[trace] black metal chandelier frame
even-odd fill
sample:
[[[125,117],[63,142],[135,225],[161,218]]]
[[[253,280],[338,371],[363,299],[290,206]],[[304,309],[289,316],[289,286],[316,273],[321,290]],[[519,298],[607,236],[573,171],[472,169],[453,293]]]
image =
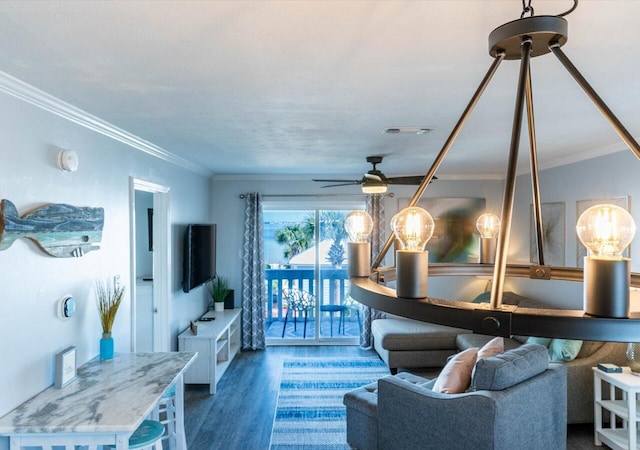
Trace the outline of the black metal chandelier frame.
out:
[[[640,342],[640,313],[631,313],[630,317],[622,319],[590,316],[578,310],[534,309],[502,304],[505,276],[574,281],[583,281],[583,269],[545,266],[533,100],[530,65],[531,58],[550,53],[554,54],[604,116],[633,153],[640,159],[640,146],[560,48],[567,42],[568,24],[563,17],[575,9],[578,2],[574,0],[573,9],[556,16],[534,16],[532,6],[524,4],[521,18],[505,24],[492,31],[489,36],[489,53],[494,59],[490,67],[409,203],[411,207],[417,204],[473,110],[503,60],[520,60],[520,66],[515,107],[501,214],[501,226],[498,237],[495,264],[429,264],[429,271],[431,276],[460,275],[492,276],[490,304],[480,304],[430,298],[416,300],[396,297],[396,291],[380,284],[392,280],[396,274],[394,268],[379,267],[394,241],[393,235],[388,238],[372,266],[372,275],[368,278],[351,277],[351,296],[367,306],[402,316],[429,322],[470,329],[475,332],[502,336],[528,335],[589,340],[628,342]],[[523,117],[526,110],[529,139],[533,211],[537,239],[538,265],[507,264],[507,258],[515,194],[517,163]],[[631,273],[631,286],[640,288],[640,273]]]

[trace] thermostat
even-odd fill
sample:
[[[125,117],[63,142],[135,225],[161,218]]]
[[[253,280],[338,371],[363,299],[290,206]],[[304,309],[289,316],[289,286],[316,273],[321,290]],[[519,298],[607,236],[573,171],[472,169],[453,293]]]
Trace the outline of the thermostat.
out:
[[[75,314],[76,310],[76,302],[74,298],[70,295],[65,295],[59,302],[59,314],[61,319],[67,319],[71,317]]]

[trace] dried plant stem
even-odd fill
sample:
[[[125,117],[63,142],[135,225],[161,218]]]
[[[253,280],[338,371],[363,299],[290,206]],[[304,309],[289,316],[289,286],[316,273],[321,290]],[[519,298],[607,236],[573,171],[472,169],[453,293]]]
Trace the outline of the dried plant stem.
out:
[[[125,292],[125,287],[121,285],[116,285],[115,280],[113,286],[108,283],[101,280],[95,281],[95,288],[97,299],[97,304],[103,331],[103,333],[111,333],[117,312]]]

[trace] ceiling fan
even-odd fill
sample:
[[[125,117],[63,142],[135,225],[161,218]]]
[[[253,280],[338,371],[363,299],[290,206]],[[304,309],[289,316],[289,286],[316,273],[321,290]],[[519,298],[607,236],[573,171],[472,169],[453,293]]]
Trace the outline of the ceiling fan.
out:
[[[383,156],[370,156],[366,158],[367,162],[372,164],[373,168],[364,174],[362,178],[358,180],[317,179],[313,179],[313,181],[320,182],[337,183],[322,186],[322,188],[360,184],[362,187],[362,192],[367,194],[376,193],[386,193],[388,184],[405,185],[420,185],[425,175],[397,177],[387,177],[375,167],[383,161]]]

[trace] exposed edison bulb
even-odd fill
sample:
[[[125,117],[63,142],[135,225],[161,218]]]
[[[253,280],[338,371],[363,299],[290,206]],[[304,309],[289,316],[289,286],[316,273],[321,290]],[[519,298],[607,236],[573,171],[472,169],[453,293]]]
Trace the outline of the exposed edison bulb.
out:
[[[602,259],[621,259],[624,251],[633,239],[636,229],[635,223],[631,214],[621,207],[610,204],[592,206],[582,213],[577,222],[576,229],[579,238],[588,250],[590,256]]]
[[[476,223],[476,227],[482,238],[495,238],[500,228],[500,220],[496,214],[490,213],[484,213],[478,217]]]
[[[410,207],[402,210],[391,219],[391,226],[397,238],[401,243],[403,250],[414,251],[419,252],[424,250],[427,243],[433,234],[435,225],[432,216],[424,209],[417,207]]]
[[[373,227],[373,221],[369,214],[363,210],[355,210],[348,214],[344,222],[344,226],[349,238],[349,242],[356,243],[367,243]]]

